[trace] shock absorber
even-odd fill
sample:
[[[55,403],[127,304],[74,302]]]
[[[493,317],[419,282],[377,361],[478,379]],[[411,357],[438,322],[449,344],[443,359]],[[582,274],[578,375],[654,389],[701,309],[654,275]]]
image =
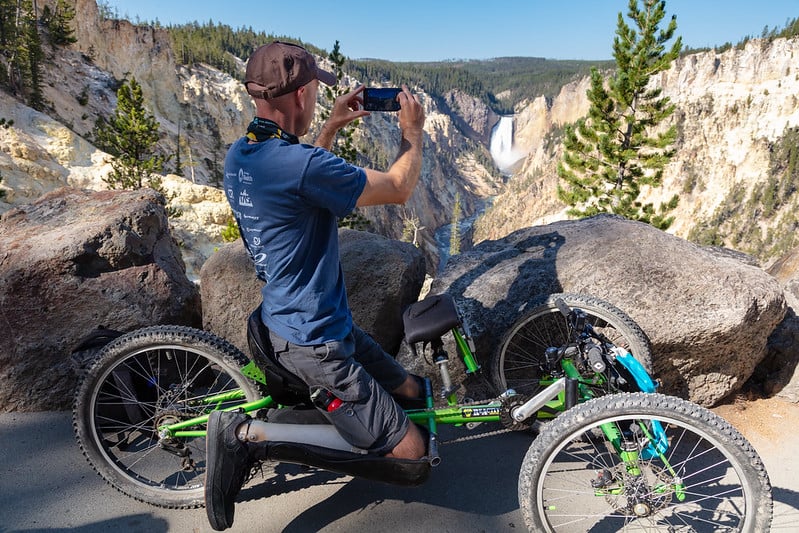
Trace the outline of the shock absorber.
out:
[[[442,397],[445,398],[452,394],[454,391],[450,374],[448,368],[449,357],[447,353],[443,348],[443,343],[440,338],[431,342],[431,347],[433,351],[433,357],[434,363],[438,366],[439,372],[442,382]]]

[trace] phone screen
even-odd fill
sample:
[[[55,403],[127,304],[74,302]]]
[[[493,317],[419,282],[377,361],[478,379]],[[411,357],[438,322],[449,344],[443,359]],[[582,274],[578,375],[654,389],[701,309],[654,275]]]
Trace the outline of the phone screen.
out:
[[[363,93],[364,109],[368,111],[399,111],[400,105],[397,96],[402,89],[397,88],[366,88]]]

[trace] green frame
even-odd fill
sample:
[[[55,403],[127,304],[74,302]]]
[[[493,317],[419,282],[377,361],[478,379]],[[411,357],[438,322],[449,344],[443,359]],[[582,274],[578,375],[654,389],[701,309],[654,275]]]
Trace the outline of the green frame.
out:
[[[406,410],[409,419],[415,423],[426,424],[432,433],[437,433],[438,424],[459,425],[487,422],[501,422],[502,400],[496,399],[466,405],[459,404],[454,393],[446,397],[447,406],[434,408],[432,395],[428,392],[426,409]],[[160,438],[204,437],[206,432],[203,426],[207,423],[208,414],[158,428]],[[467,375],[478,373],[481,369],[474,354],[469,337],[460,326],[452,329],[457,352],[466,369]],[[578,401],[584,402],[593,396],[588,385],[596,385],[583,380],[573,361],[565,357],[560,361],[564,377],[577,380]],[[560,390],[555,397],[548,400],[536,414],[537,418],[552,419],[566,409],[566,390]],[[258,400],[226,408],[225,410],[241,409],[249,413],[262,409],[280,407],[270,395]],[[208,413],[214,410],[214,405],[244,397],[243,391],[235,390],[202,399],[202,403],[208,405]],[[253,360],[240,369],[243,375],[266,386],[266,378]],[[558,381],[562,377],[541,379],[542,390]],[[598,373],[596,379],[602,379]]]
[[[606,383],[606,379],[602,373],[595,373],[590,381],[586,381],[580,373],[573,359],[564,356],[560,361],[560,373],[540,380],[540,391],[517,408],[511,416],[519,414],[520,418],[534,416],[538,419],[551,419],[567,409],[569,404],[575,400],[567,401],[567,390],[576,391],[576,402],[585,402],[594,396],[592,387]],[[437,435],[439,424],[460,426],[484,422],[495,423],[502,422],[503,409],[503,397],[474,403],[460,404],[453,392],[446,397],[447,406],[435,407],[429,378],[426,382],[426,408],[406,410],[407,417],[414,423],[426,425],[432,435]],[[226,402],[245,399],[243,391],[234,390],[201,399],[201,403],[207,407],[207,414],[180,422],[159,427],[159,437],[163,439],[205,437],[208,414]],[[622,435],[614,423],[601,424],[601,430],[614,448],[629,474],[634,475],[640,472],[639,466],[645,458],[641,452],[624,448]],[[481,369],[473,352],[474,348],[468,335],[459,326],[452,329],[457,352],[466,369],[467,375],[478,373]],[[680,481],[663,452],[669,445],[651,446],[647,450],[660,458],[677,482],[662,484],[654,488],[656,492],[673,492],[679,501],[686,499],[686,486]],[[270,395],[261,399],[224,408],[228,410],[242,409],[249,413],[280,406]],[[240,369],[244,376],[266,386],[266,378],[253,360]],[[615,484],[605,487],[597,487],[594,491],[594,496],[599,498],[623,494],[626,488],[623,484]],[[642,428],[650,442],[656,443],[663,430],[653,425],[651,434],[643,423]],[[437,447],[433,448],[435,441],[431,440],[431,454],[438,461]]]

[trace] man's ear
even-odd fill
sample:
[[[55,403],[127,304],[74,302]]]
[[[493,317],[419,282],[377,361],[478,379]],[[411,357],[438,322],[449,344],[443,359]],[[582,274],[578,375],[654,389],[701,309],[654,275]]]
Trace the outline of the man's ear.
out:
[[[294,95],[295,101],[301,110],[304,110],[305,106],[305,102],[304,93],[306,89],[306,86],[301,86],[293,93]]]

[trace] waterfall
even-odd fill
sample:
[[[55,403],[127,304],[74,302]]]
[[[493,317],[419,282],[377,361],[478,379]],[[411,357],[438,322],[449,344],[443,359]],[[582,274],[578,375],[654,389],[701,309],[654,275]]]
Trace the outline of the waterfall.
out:
[[[490,152],[496,164],[503,173],[508,172],[514,164],[524,156],[514,149],[513,145],[514,129],[514,117],[512,116],[502,116],[497,124],[493,128],[490,140]]]
[[[514,149],[513,143],[514,129],[514,115],[500,117],[499,121],[493,127],[490,139],[489,148],[490,153],[495,163],[503,174],[509,174],[514,164],[524,157],[524,154]],[[443,271],[450,256],[450,243],[452,224],[446,224],[436,229],[434,235],[439,255],[439,265],[437,270],[439,273]],[[459,221],[459,233],[462,239],[466,238],[467,242],[471,243],[472,226],[476,220],[484,211],[487,206],[491,203],[491,199],[486,199],[477,202],[473,213]]]

